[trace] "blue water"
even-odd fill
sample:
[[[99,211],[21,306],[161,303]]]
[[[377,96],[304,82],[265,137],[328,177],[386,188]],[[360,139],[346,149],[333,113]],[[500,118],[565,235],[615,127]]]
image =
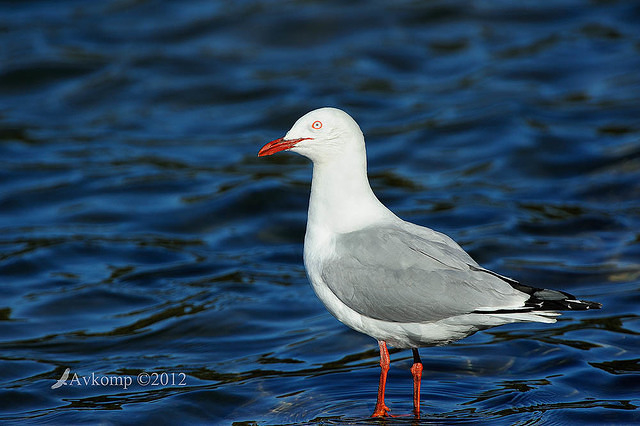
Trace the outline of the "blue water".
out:
[[[360,124],[367,137],[371,183],[379,198],[401,217],[450,234],[482,264],[529,284],[560,289],[605,304],[601,311],[564,314],[556,324],[515,324],[485,331],[450,346],[421,349],[424,366],[421,422],[428,424],[628,424],[640,421],[640,6],[634,1],[478,2],[450,1],[338,2],[314,1],[78,1],[1,1],[0,16],[0,423],[88,423],[351,424],[366,422],[374,407],[379,369],[376,341],[343,326],[327,313],[308,286],[301,260],[311,168],[306,160],[291,154],[257,159],[261,145],[284,134],[300,115],[326,104],[347,110]],[[411,351],[393,351],[386,400],[394,415],[411,413]],[[418,423],[407,415],[384,423]],[[67,385],[51,388],[68,368]]]

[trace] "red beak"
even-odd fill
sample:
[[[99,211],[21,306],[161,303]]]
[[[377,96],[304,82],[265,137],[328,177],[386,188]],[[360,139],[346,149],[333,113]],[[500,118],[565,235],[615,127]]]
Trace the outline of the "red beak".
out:
[[[258,156],[265,156],[274,154],[281,151],[290,149],[298,143],[304,140],[308,140],[313,138],[304,138],[292,139],[288,140],[283,138],[279,138],[268,143],[262,147],[258,153]]]

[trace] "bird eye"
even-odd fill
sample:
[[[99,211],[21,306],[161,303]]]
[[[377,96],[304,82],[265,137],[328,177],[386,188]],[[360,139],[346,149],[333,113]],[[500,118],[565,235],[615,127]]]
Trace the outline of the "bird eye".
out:
[[[313,122],[312,126],[314,129],[318,129],[322,128],[322,122],[320,121],[317,121]]]

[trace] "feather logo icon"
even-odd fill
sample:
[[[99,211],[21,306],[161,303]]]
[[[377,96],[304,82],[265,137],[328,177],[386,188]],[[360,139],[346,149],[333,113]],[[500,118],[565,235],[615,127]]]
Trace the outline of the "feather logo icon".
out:
[[[61,377],[58,381],[51,386],[51,389],[56,389],[62,386],[67,384],[66,382],[69,376],[70,372],[70,368],[66,368]]]

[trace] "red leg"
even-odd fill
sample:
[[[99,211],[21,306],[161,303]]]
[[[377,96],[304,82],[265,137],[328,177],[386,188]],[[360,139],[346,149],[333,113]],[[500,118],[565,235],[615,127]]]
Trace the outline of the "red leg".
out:
[[[379,341],[380,357],[380,364],[381,370],[380,377],[377,400],[376,406],[372,417],[383,417],[388,415],[389,408],[384,404],[384,398],[387,374],[390,367],[390,359],[387,347],[385,341]]]
[[[416,417],[420,417],[420,397],[421,379],[423,367],[421,360],[419,356],[418,349],[412,349],[413,354],[414,362],[411,368],[411,372],[413,377],[413,397],[414,413]]]

